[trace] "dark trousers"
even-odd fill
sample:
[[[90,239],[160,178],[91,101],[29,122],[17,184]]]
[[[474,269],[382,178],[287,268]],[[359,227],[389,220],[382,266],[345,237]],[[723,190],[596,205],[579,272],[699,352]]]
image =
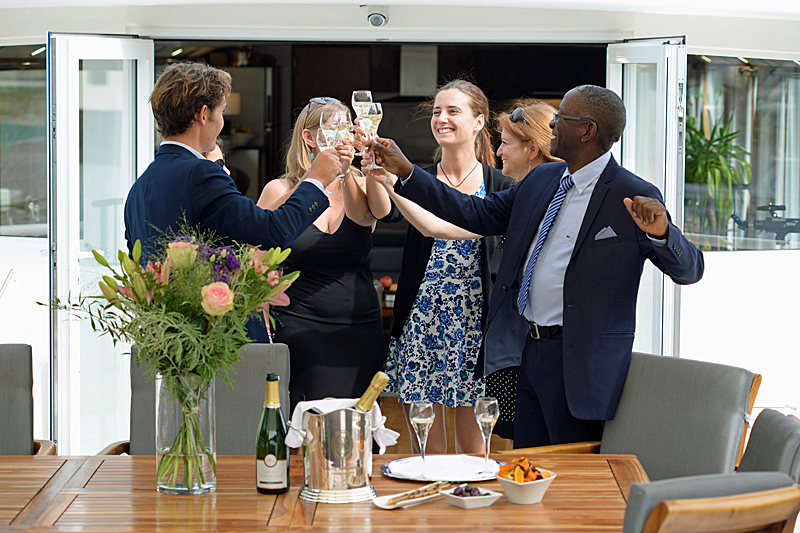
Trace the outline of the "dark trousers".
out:
[[[562,348],[562,336],[560,333],[550,338],[533,339],[529,334],[524,349],[517,387],[514,427],[514,447],[519,448],[576,442],[601,440],[603,428],[603,421],[595,420],[582,420],[572,416],[567,403],[564,381],[564,370]]]

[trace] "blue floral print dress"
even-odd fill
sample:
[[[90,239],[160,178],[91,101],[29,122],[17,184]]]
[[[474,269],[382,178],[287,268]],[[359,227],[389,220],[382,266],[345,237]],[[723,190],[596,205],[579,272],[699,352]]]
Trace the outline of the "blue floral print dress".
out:
[[[426,270],[411,312],[399,338],[391,338],[385,372],[391,377],[387,389],[398,393],[400,403],[409,403],[419,400],[426,400],[449,407],[472,406],[478,396],[482,395],[485,387],[483,380],[474,377],[481,336],[481,315],[483,300],[481,277],[480,240],[451,240],[435,239]],[[482,183],[475,196],[485,197],[485,187]]]

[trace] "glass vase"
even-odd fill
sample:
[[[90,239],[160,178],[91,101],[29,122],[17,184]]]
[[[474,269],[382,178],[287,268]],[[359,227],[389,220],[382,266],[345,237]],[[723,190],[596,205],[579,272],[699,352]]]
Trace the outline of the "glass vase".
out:
[[[209,381],[196,374],[189,374],[185,376],[156,376],[156,433],[157,491],[168,494],[206,494],[216,489],[216,462],[215,395],[214,380]]]

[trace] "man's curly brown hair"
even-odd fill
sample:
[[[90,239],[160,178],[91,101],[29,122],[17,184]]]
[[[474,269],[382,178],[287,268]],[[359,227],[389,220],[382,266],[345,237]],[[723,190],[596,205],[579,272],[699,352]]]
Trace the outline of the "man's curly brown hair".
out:
[[[224,71],[199,62],[180,62],[169,65],[157,80],[149,99],[159,133],[165,138],[184,133],[189,129],[197,112],[205,105],[213,111],[227,99],[231,92],[231,76]]]

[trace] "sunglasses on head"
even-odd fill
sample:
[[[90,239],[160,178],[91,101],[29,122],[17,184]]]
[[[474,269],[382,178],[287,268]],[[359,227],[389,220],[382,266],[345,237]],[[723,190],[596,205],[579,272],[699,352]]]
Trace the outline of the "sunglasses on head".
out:
[[[311,103],[322,105],[330,104],[331,103],[342,104],[341,100],[331,97],[314,97],[309,100],[310,104]]]
[[[521,107],[517,107],[512,113],[510,117],[511,121],[515,123],[520,121],[527,125],[531,125],[527,121],[524,116],[523,110]]]
[[[221,158],[214,161],[212,161],[221,167],[224,168],[226,163],[226,157],[224,153],[223,153]]]

